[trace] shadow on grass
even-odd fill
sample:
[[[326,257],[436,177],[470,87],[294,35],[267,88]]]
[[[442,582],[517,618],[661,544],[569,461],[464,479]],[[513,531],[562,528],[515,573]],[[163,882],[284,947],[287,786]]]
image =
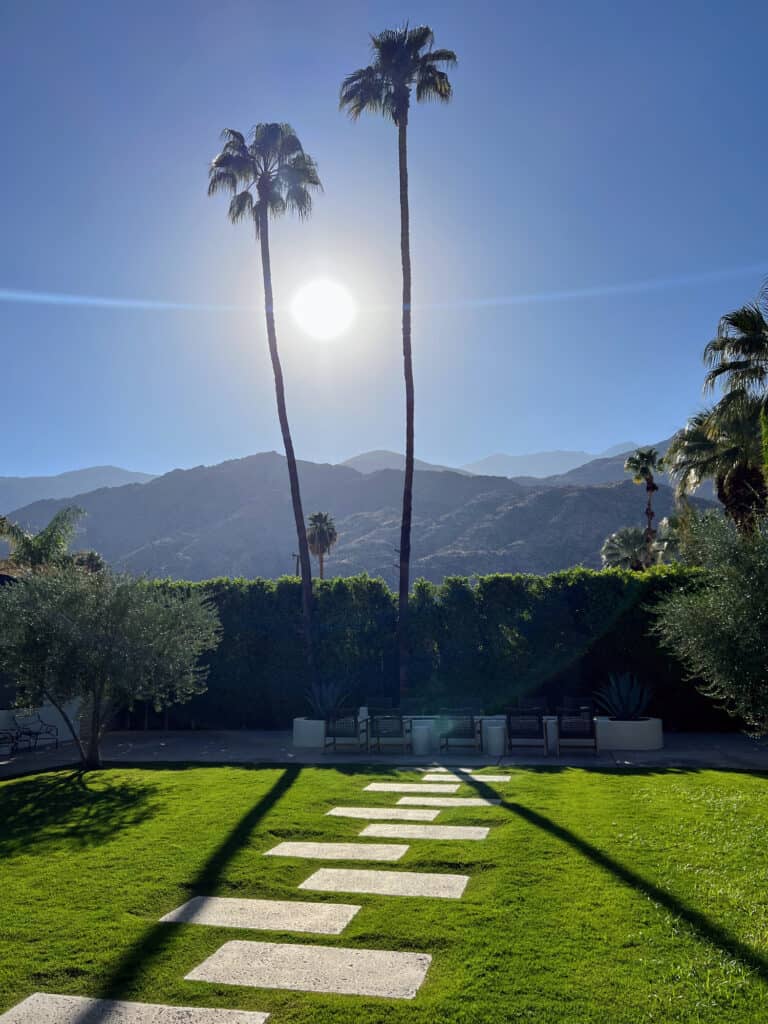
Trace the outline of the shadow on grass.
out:
[[[92,777],[96,785],[90,784],[89,774],[79,771],[48,773],[20,780],[0,790],[0,856],[7,856],[25,850],[32,850],[36,853],[45,852],[49,845],[69,843],[81,846],[91,846],[107,840],[124,828],[141,824],[156,813],[159,803],[154,797],[157,787],[125,780],[103,783],[109,777],[100,772]]]
[[[274,784],[235,825],[201,867],[189,884],[190,895],[208,895],[213,892],[226,869],[238,852],[248,841],[255,827],[277,804],[296,781],[301,771],[301,766],[289,766],[283,770],[281,775]],[[127,950],[101,988],[101,998],[116,999],[132,988],[153,960],[162,955],[174,939],[176,929],[158,921]],[[77,1018],[77,1024],[101,1024],[104,1012],[99,1006],[84,1010]]]
[[[594,864],[609,873],[620,882],[634,889],[658,904],[684,922],[703,940],[718,948],[729,957],[737,959],[755,971],[764,983],[768,982],[768,959],[700,912],[666,890],[651,882],[569,829],[556,823],[546,816],[522,804],[501,799],[501,807],[529,824],[551,835],[578,852]],[[480,796],[498,800],[500,794],[476,777],[463,776],[464,781],[475,789]],[[652,774],[643,770],[640,774]]]

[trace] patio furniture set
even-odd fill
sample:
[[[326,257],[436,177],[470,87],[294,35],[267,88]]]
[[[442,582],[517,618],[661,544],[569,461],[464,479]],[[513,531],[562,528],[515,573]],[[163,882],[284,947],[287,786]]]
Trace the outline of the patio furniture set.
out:
[[[54,725],[43,721],[38,711],[29,713],[20,713],[12,716],[13,727],[0,729],[0,748],[6,747],[9,753],[14,754],[23,749],[30,750],[37,750],[39,745],[54,745],[58,749],[58,728]]]
[[[483,726],[504,731],[500,749],[486,751],[498,755],[520,749],[541,749],[546,756],[554,746],[558,757],[564,747],[598,751],[594,708],[589,700],[566,699],[552,716],[542,704],[523,704],[505,709],[504,716],[486,716],[466,708],[442,708],[436,716],[408,716],[395,709],[343,709],[326,719],[324,749],[356,749],[361,752],[381,752],[389,748],[414,753],[426,753],[426,749],[419,749],[419,734],[422,728],[429,738],[436,731],[440,752],[448,753],[453,747],[471,748],[478,752],[484,751]]]

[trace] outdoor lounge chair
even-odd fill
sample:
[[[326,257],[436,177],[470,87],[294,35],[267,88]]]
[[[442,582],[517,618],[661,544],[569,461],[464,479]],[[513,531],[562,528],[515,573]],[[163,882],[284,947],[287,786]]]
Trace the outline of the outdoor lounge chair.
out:
[[[557,754],[559,758],[562,747],[573,749],[593,749],[596,755],[598,751],[597,744],[595,718],[590,711],[581,711],[559,708],[557,715],[558,736],[557,745]]]
[[[17,749],[17,734],[13,731],[2,729],[4,730],[0,730],[0,751],[6,748],[9,754],[14,754]]]
[[[395,711],[378,709],[369,713],[369,738],[370,746],[381,753],[383,741],[385,747],[390,746],[401,746],[404,752],[412,748],[411,727],[411,721],[404,719],[402,715]]]
[[[325,737],[325,749],[330,745],[335,752],[340,741],[344,748],[356,746],[358,751],[366,750],[368,746],[368,718],[361,719],[356,710],[341,710],[335,715],[328,718],[326,722]]]
[[[464,709],[441,709],[440,716],[443,721],[439,738],[439,749],[449,751],[452,744],[458,746],[472,746],[477,750],[482,751],[482,737],[481,720],[475,718],[474,714]]]
[[[56,750],[59,744],[58,737],[58,728],[52,724],[44,722],[37,711],[26,713],[20,713],[12,717],[17,730],[18,742],[26,740],[31,747],[36,750],[41,739],[44,743],[54,743]]]
[[[548,744],[546,727],[541,709],[531,710],[526,710],[518,708],[508,708],[506,712],[507,744],[510,752],[514,746],[530,748],[542,747],[544,754],[548,754]]]

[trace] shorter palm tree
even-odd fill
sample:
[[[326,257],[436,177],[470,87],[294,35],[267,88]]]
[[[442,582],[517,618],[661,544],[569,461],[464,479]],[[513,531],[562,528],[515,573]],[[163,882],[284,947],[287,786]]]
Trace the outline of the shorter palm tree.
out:
[[[656,448],[650,447],[646,448],[639,448],[625,460],[624,470],[633,474],[633,483],[645,485],[647,500],[645,511],[647,523],[645,533],[646,543],[649,548],[653,544],[655,537],[655,531],[653,527],[653,520],[655,515],[652,504],[652,496],[659,489],[653,474],[662,471],[662,461]]]
[[[312,554],[318,558],[320,579],[324,579],[324,561],[333,546],[337,541],[338,537],[333,517],[328,513],[317,512],[310,515],[308,520],[309,526],[307,533],[309,548]]]
[[[733,392],[714,407],[702,410],[690,418],[685,428],[674,435],[665,459],[665,465],[676,486],[676,496],[680,499],[694,492],[706,478],[714,481],[716,493],[726,512],[741,533],[750,533],[768,510],[768,494],[763,468],[760,401],[742,393]]]
[[[0,515],[0,538],[9,542],[11,548],[8,562],[11,567],[32,570],[64,562],[69,559],[68,548],[74,536],[77,522],[85,514],[83,510],[75,506],[62,509],[56,513],[44,529],[35,534],[31,533]]]
[[[603,568],[621,568],[636,571],[642,571],[652,565],[656,559],[655,554],[647,542],[646,531],[638,527],[625,527],[609,535],[603,544],[601,550],[601,557]]]

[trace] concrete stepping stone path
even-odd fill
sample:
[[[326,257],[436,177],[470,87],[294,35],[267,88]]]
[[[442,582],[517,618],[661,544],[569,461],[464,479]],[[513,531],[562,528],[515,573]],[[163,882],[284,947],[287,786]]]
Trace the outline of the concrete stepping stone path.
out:
[[[501,804],[501,799],[477,797],[432,797],[428,796],[422,797],[403,796],[397,801],[398,805],[435,807],[443,809],[462,807],[479,807],[496,806]]]
[[[226,942],[216,953],[186,975],[185,980],[254,987],[406,999],[412,999],[423,982],[431,961],[431,955],[420,953],[239,941]]]
[[[453,775],[452,777],[464,781],[495,783],[507,783],[511,781],[511,775],[484,775],[472,774],[461,772]],[[450,773],[445,773],[445,775],[438,773],[423,775],[424,783],[430,783],[439,782],[447,777],[451,777]]]
[[[487,827],[397,824],[383,823],[369,825],[359,834],[363,837],[420,839],[437,840],[451,840],[476,841],[486,839],[489,831]]]
[[[365,787],[365,791],[374,792],[405,793],[436,794],[448,794],[455,793],[459,787],[459,783],[437,784],[411,783],[370,783]]]
[[[359,910],[360,906],[339,904],[211,897],[196,897],[159,919],[165,923],[183,923],[235,928],[300,932],[335,935],[340,934]]]
[[[175,1006],[83,998],[75,996],[35,993],[0,1017],[0,1024],[263,1024],[270,1018],[268,1013],[249,1011]]]
[[[391,862],[399,860],[409,849],[408,845],[400,844],[331,843],[325,842],[283,842],[265,852],[263,856],[273,856],[331,860],[361,860]]]
[[[325,813],[329,816],[359,819],[378,820],[423,821],[433,821],[440,812],[436,810],[422,809],[411,809],[392,807],[335,807]]]
[[[457,899],[462,897],[470,876],[457,874],[326,868],[317,871],[298,886],[303,890],[326,892]]]

